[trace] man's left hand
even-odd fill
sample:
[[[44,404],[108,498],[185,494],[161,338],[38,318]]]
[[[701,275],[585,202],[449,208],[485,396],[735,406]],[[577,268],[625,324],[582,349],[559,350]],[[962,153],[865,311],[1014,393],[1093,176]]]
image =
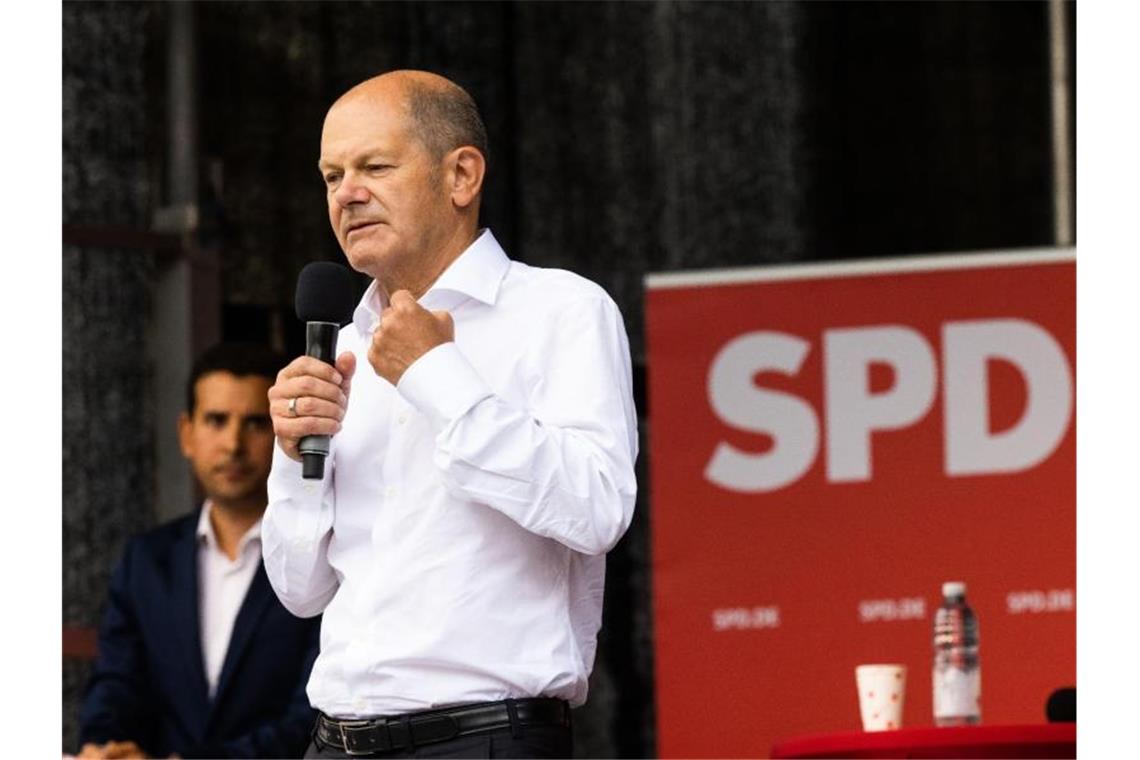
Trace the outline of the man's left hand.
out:
[[[407,290],[399,290],[392,294],[389,306],[382,311],[380,325],[373,334],[368,359],[375,372],[395,386],[406,369],[421,356],[437,346],[454,340],[454,325],[450,314],[445,311],[428,311],[418,304]]]

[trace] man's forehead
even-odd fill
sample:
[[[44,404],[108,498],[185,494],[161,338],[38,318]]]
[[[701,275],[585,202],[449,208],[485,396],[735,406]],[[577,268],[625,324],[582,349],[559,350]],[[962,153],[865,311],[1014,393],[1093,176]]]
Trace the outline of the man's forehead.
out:
[[[403,123],[410,117],[410,102],[405,88],[386,87],[373,90],[351,91],[340,98],[328,109],[324,122],[324,133],[333,128],[354,124],[364,121],[374,121]]]
[[[407,139],[410,133],[410,118],[406,109],[388,104],[363,102],[358,104],[334,105],[326,117],[321,135],[321,159],[330,158],[334,154],[347,150],[358,151],[363,147],[369,149],[383,149]]]
[[[398,152],[398,140],[360,140],[351,142],[336,142],[322,143],[322,149],[318,164],[319,168],[337,165],[338,167],[345,159],[350,160],[355,156],[364,156],[381,158],[393,156]]]
[[[270,379],[257,374],[235,375],[226,371],[213,371],[200,376],[195,384],[195,393],[200,404],[222,406],[228,401],[244,397],[264,398],[268,405],[268,400],[266,394],[272,383]]]

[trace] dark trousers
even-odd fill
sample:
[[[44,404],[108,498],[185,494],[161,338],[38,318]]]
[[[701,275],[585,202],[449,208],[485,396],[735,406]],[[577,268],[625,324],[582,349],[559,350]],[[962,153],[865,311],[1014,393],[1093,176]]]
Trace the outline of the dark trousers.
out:
[[[518,726],[514,736],[510,727],[418,746],[413,749],[406,748],[366,755],[373,758],[572,758],[572,732],[570,727],[553,725]],[[303,758],[352,758],[344,750],[331,746],[320,746],[315,736]]]

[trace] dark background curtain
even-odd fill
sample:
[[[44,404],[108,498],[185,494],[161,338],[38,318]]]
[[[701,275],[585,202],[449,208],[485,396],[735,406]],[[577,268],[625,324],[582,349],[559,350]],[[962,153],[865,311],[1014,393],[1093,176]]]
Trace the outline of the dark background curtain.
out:
[[[579,756],[654,755],[653,631],[649,595],[647,452],[641,293],[646,272],[1048,245],[1054,244],[1048,31],[1046,3],[424,2],[195,3],[200,151],[199,240],[219,251],[222,337],[272,341],[298,354],[300,337],[290,308],[296,273],[310,259],[343,260],[328,226],[316,163],[322,119],[330,102],[354,83],[392,68],[424,68],[452,78],[473,93],[488,125],[491,148],[483,217],[512,257],[531,264],[572,269],[604,286],[622,308],[632,347],[642,438],[638,505],[630,532],[609,557],[605,617],[588,705],[575,714]],[[69,241],[65,234],[63,278],[64,623],[96,626],[110,569],[127,537],[155,522],[154,438],[172,434],[173,420],[156,419],[150,402],[155,372],[137,346],[155,339],[148,321],[159,248]],[[145,233],[164,197],[166,3],[65,2],[63,9],[63,223]],[[63,748],[76,750],[76,712],[88,663],[65,658]]]

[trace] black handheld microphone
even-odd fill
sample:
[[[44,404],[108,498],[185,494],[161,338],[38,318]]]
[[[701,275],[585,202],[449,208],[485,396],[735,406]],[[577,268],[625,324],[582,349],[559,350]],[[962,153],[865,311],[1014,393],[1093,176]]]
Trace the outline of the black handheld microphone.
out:
[[[296,313],[299,319],[306,322],[306,354],[331,365],[335,363],[337,338],[340,327],[350,321],[354,305],[352,274],[349,269],[333,262],[311,262],[303,268],[298,278],[295,299]],[[323,479],[324,465],[330,450],[330,437],[326,435],[311,435],[300,438],[298,449],[302,453],[303,479]]]

